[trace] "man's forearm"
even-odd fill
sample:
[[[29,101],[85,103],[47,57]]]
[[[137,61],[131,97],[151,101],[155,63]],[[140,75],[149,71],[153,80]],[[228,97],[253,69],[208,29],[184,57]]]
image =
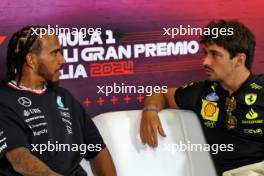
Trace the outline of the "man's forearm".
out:
[[[44,163],[35,156],[32,154],[31,154],[29,150],[23,147],[12,150],[5,155],[13,167],[15,171],[23,175],[30,176],[60,176],[60,174],[56,173],[53,171]]]
[[[111,156],[107,148],[104,148],[96,157],[90,160],[91,167],[94,174],[94,175],[99,176],[115,176],[117,175],[115,167]]]
[[[145,101],[144,104],[144,108],[154,108],[158,110],[160,110],[166,108],[178,108],[177,104],[176,103],[174,98],[176,90],[176,88],[168,88],[166,93],[153,93],[152,96],[148,97]]]

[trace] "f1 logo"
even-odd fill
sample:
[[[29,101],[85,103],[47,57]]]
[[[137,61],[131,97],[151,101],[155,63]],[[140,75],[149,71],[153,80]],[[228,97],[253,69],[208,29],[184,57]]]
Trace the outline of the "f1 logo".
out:
[[[1,35],[0,36],[0,45],[5,41],[6,37],[7,36]]]

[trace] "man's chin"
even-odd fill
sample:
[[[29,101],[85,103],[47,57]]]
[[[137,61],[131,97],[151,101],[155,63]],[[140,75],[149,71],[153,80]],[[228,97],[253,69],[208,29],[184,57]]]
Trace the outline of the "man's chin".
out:
[[[210,75],[207,75],[207,80],[210,81],[216,81],[218,80],[214,77]]]

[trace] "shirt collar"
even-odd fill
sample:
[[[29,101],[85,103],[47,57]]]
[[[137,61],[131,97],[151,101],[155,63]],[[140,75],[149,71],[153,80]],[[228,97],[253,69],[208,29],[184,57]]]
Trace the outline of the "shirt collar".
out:
[[[251,71],[250,74],[248,77],[236,91],[235,91],[230,95],[238,94],[236,93],[241,91],[240,90],[248,86],[254,82],[256,77],[256,75],[254,75]],[[215,85],[216,89],[220,89],[220,91],[222,91],[226,92],[227,95],[229,95],[228,91],[223,88],[218,82],[214,82],[214,86],[215,84],[216,86]]]
[[[46,84],[45,86],[45,83],[43,89],[39,90],[37,90],[25,87],[25,86],[20,85],[18,86],[16,81],[13,80],[7,83],[7,84],[13,88],[18,90],[31,92],[37,94],[42,94],[46,92],[47,88]]]

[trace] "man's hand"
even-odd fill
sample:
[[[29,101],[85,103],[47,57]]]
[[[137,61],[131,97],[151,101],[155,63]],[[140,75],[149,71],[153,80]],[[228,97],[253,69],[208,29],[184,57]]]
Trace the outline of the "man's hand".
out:
[[[140,136],[143,144],[147,144],[151,146],[152,147],[157,147],[158,145],[158,131],[161,136],[166,137],[166,135],[162,127],[162,125],[158,116],[158,113],[155,111],[145,111],[142,113],[142,117],[140,127]]]
[[[32,154],[30,152],[27,148],[21,147],[17,148],[16,148],[6,153],[6,156],[9,161],[16,172],[17,172],[23,175],[32,176],[61,176],[61,175],[53,171],[44,163],[35,156]]]
[[[94,158],[90,160],[91,168],[94,174],[94,175],[99,176],[115,176],[117,175],[115,167],[110,154],[107,148],[103,148],[105,149],[101,150],[99,154]]]
[[[176,104],[174,96],[176,91],[176,88],[169,88],[166,93],[155,93],[153,94],[145,100],[144,105],[145,108],[153,109],[157,109],[157,111],[153,110],[154,111],[150,110],[143,111],[142,116],[140,127],[140,136],[143,143],[143,144],[147,144],[153,147],[157,147],[158,145],[158,131],[161,136],[166,137],[166,135],[162,127],[160,120],[158,116],[158,110],[160,110],[166,108],[178,108],[177,104]]]

